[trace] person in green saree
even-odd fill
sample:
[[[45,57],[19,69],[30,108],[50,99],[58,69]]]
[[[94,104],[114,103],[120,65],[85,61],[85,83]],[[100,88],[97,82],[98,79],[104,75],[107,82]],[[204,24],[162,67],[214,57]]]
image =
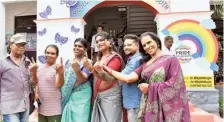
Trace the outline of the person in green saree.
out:
[[[85,39],[81,38],[77,38],[74,43],[74,49],[73,47],[74,55],[75,55],[73,59],[68,60],[65,65],[64,74],[64,84],[61,89],[62,95],[62,106],[63,110],[62,117],[62,122],[86,122],[90,121],[90,116],[91,98],[92,92],[90,84],[89,78],[91,74],[88,69],[86,69],[84,65],[84,61],[88,60],[85,55],[86,54],[87,46],[87,42]]]

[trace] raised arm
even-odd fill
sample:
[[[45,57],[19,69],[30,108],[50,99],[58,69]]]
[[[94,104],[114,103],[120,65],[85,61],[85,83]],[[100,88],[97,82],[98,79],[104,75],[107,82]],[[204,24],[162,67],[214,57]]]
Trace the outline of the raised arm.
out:
[[[94,71],[95,69],[98,73],[98,74],[103,81],[117,81],[117,79],[113,77],[110,73],[103,69],[103,66],[98,63],[98,65],[97,63],[94,67]],[[119,71],[121,68],[121,62],[120,58],[116,57],[114,57],[108,64],[107,66],[112,69],[116,71]]]
[[[60,59],[60,63],[57,65],[56,70],[56,80],[55,84],[56,88],[61,88],[63,86],[64,82],[64,72],[63,61],[61,57]]]
[[[86,81],[88,79],[88,75],[86,73],[82,72],[79,64],[77,59],[74,59],[72,63],[72,67],[76,74],[77,78],[76,84],[74,85],[80,84],[82,82]]]
[[[33,58],[32,56],[31,61],[29,68],[31,73],[32,84],[35,85],[37,84],[38,80],[37,75],[37,71],[38,67],[36,63]]]
[[[139,79],[139,77],[137,73],[133,72],[129,73],[131,74],[126,75],[124,74],[111,69],[109,67],[105,66],[104,65],[104,69],[108,71],[111,75],[120,81],[128,83],[137,82]]]
[[[85,57],[84,60],[84,64],[85,68],[89,70],[91,74],[92,73],[94,76],[99,77],[98,73],[95,71],[93,66],[92,65],[91,61],[87,59],[89,58]]]
[[[93,73],[94,76],[99,78],[104,81],[116,81],[116,79],[111,75],[107,72],[103,70],[103,68],[98,61],[96,62],[94,66],[92,66],[92,64],[88,61],[86,59],[85,64],[84,62],[86,68],[92,73]],[[119,70],[120,68],[121,62],[120,64],[120,59],[116,58],[115,59],[115,60],[109,63],[108,66],[111,66],[109,67],[115,70]]]

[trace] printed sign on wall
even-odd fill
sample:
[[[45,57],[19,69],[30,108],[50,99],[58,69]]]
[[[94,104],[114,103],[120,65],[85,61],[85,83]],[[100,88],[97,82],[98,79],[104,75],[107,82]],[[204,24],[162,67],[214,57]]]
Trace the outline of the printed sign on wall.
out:
[[[176,55],[180,62],[184,73],[186,83],[189,89],[190,88],[213,88],[214,86],[213,71],[218,71],[218,66],[216,62],[218,58],[218,43],[216,38],[211,30],[211,29],[215,28],[215,25],[213,21],[209,19],[201,22],[195,21],[196,20],[182,19],[184,20],[179,20],[172,23],[162,30],[163,35],[174,35],[179,40],[175,40],[178,45],[179,45],[175,50]]]
[[[101,3],[106,1],[108,0],[79,0],[81,1],[72,0],[68,1],[62,0],[61,4],[67,4],[65,5],[70,7],[70,17],[79,18],[83,18],[87,12],[91,10],[92,8]],[[140,0],[142,1],[156,9],[158,12],[159,13],[166,13],[170,12],[170,1],[168,0]],[[118,1],[114,1],[115,4],[120,2]]]
[[[100,3],[104,1],[102,0],[83,0],[81,1],[77,1],[74,3],[72,4],[74,5],[70,6],[70,17],[75,17],[80,18],[84,17],[87,12],[95,6]]]

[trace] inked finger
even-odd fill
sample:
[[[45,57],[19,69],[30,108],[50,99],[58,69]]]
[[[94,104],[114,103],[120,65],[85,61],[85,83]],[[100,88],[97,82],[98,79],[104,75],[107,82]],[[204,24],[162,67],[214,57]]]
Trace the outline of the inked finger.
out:
[[[35,63],[35,61],[33,57],[31,57],[32,64],[33,63]]]
[[[63,64],[63,60],[61,56],[60,61],[60,63]]]

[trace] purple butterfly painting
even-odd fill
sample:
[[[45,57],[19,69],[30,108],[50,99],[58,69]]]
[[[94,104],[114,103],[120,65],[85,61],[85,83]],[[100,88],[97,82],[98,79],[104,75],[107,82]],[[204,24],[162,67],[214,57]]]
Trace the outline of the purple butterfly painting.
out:
[[[47,29],[45,28],[42,30],[38,31],[39,36],[41,36],[46,35]]]
[[[48,18],[48,15],[51,15],[52,10],[50,6],[47,6],[45,10],[44,11],[39,13],[40,17],[46,19]]]
[[[43,64],[47,63],[46,62],[45,56],[41,55],[39,57],[38,55],[38,60]]]
[[[61,0],[61,3],[59,4],[66,4],[67,7],[74,6],[77,2],[77,0]]]
[[[71,32],[74,32],[75,34],[79,32],[80,30],[80,28],[76,28],[75,26],[71,26]]]
[[[66,42],[67,44],[68,38],[69,37],[64,37],[62,36],[58,33],[56,33],[55,36],[55,43],[59,43],[61,45],[65,44]]]

